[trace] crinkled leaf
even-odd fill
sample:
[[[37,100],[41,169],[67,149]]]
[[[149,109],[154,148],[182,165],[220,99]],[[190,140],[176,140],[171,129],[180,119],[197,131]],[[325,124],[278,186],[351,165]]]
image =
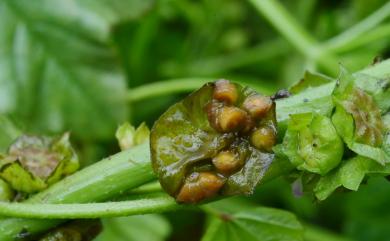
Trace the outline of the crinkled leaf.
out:
[[[141,123],[141,125],[136,129],[130,123],[126,122],[121,125],[118,128],[115,135],[119,143],[121,150],[125,150],[137,145],[141,144],[148,140],[150,135],[150,131],[146,124],[145,123]]]
[[[301,92],[307,89],[329,83],[333,81],[334,80],[324,75],[317,73],[313,73],[309,71],[306,71],[303,78],[296,83],[292,86],[291,86],[289,90],[292,94],[296,94]]]
[[[254,188],[260,181],[273,160],[274,153],[264,152],[252,146],[247,136],[234,133],[222,133],[215,130],[210,124],[207,113],[206,108],[211,101],[215,84],[209,83],[187,97],[182,101],[170,107],[157,121],[154,125],[151,132],[151,150],[153,167],[158,176],[163,188],[170,194],[174,196],[177,194],[185,179],[187,174],[196,168],[207,171],[214,170],[211,164],[211,159],[217,155],[221,150],[229,149],[233,143],[239,151],[245,154],[244,166],[239,170],[228,177],[221,191],[221,195],[246,194],[251,194]],[[237,106],[242,103],[246,97],[256,94],[254,90],[235,84],[239,94]],[[275,126],[275,111],[273,107],[261,121],[271,126]]]
[[[22,120],[27,129],[31,131],[57,133],[71,129],[78,138],[91,140],[111,138],[118,122],[124,121],[128,115],[126,99],[126,81],[123,73],[118,67],[116,55],[110,46],[110,34],[115,24],[133,19],[141,14],[151,6],[152,1],[146,0],[118,0],[110,1],[76,0],[72,1],[62,0],[38,0],[34,1],[12,0],[0,1],[0,112],[13,115]]]
[[[65,176],[75,172],[79,167],[78,158],[69,141],[69,133],[66,133],[59,138],[28,136],[24,135],[19,137],[10,147],[7,154],[0,161],[0,176],[9,183],[16,190],[28,193],[31,193],[45,189],[49,185],[56,182]]]
[[[382,148],[384,131],[383,122],[381,116],[381,112],[372,96],[361,89],[355,86],[352,76],[343,70],[339,83],[333,94],[333,98],[336,108],[335,112],[332,117],[332,120],[338,132],[351,150],[358,154],[375,160],[382,164],[390,161],[390,158]]]
[[[263,240],[272,241],[277,241],[281,240],[288,241],[296,241],[303,240],[303,228],[294,215],[289,212],[272,208],[258,207],[249,210],[225,215],[220,218],[213,218],[208,227],[204,236],[203,236],[202,241],[229,241],[242,240],[265,241]]]
[[[353,75],[356,80],[355,82],[357,87],[361,88],[362,89],[371,95],[374,99],[382,113],[383,113],[387,112],[390,108],[390,76],[380,78],[367,74],[361,73],[357,73]]]
[[[102,233],[97,237],[96,241],[107,241],[111,240],[120,241],[161,241],[166,240],[171,230],[170,224],[163,216],[154,214],[149,215],[137,216],[115,218],[107,219],[103,219],[103,224],[104,228]]]
[[[361,156],[357,156],[350,159],[342,162],[341,166],[327,175],[321,178],[314,189],[315,196],[320,200],[324,200],[334,191],[339,187],[343,187],[350,190],[357,191],[361,183],[366,175],[372,175],[376,174],[381,175],[390,175],[390,164],[383,166],[379,164],[372,159]]]
[[[73,221],[69,223],[56,228],[45,235],[38,241],[90,241],[95,240],[95,237],[101,232],[102,228],[101,220],[79,220]]]
[[[340,162],[342,158],[344,149],[342,140],[338,135],[331,121],[328,117],[312,113],[305,113],[303,114],[296,114],[291,116],[285,136],[282,145],[282,149],[293,165],[295,165],[298,169],[324,175],[337,166]]]

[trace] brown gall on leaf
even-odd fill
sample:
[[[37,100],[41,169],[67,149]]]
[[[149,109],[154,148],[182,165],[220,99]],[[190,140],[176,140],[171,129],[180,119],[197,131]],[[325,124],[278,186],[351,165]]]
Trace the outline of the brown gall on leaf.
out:
[[[383,131],[383,124],[380,112],[375,103],[372,97],[359,88],[353,88],[350,98],[342,102],[342,104],[347,112],[352,115],[355,123],[355,137],[357,142],[377,147],[377,146],[381,146],[383,138],[382,129]]]
[[[274,158],[272,147],[276,141],[276,129],[275,104],[270,97],[263,96],[249,88],[224,80],[213,83],[209,83],[191,94],[180,102],[172,106],[157,120],[152,129],[150,138],[152,166],[160,181],[162,187],[179,202],[186,203],[192,203],[199,202],[222,195],[251,194],[256,186],[261,180]],[[256,141],[252,144],[251,133],[268,127],[274,131],[261,131]]]
[[[228,104],[235,104],[237,100],[238,96],[237,90],[235,85],[231,83],[227,80],[221,80],[215,81],[215,86],[213,94],[213,98],[221,102],[224,102]]]
[[[201,173],[194,172],[186,179],[179,193],[176,198],[177,202],[188,203],[196,203],[208,198],[210,198],[216,195],[222,187],[224,183],[224,178],[210,172],[199,172]]]
[[[221,132],[234,132],[238,131],[242,129],[246,126],[246,122],[248,118],[247,116],[248,114],[244,111],[238,107],[234,107],[226,106],[227,107],[222,107],[218,112],[216,121],[218,128]]]
[[[268,112],[272,106],[272,101],[270,97],[263,96],[259,95],[254,95],[247,97],[244,101],[242,106],[244,110],[246,110],[254,119],[258,119],[264,117]]]
[[[250,137],[251,143],[252,145],[261,150],[268,151],[266,152],[270,152],[272,151],[272,147],[276,144],[276,130],[273,128],[268,126],[264,126],[258,128],[251,133],[251,139]]]
[[[225,175],[226,174],[228,175],[242,167],[243,163],[244,165],[244,160],[240,156],[240,155],[231,151],[222,151],[216,155],[212,160],[213,165],[214,165],[218,172],[219,172]]]

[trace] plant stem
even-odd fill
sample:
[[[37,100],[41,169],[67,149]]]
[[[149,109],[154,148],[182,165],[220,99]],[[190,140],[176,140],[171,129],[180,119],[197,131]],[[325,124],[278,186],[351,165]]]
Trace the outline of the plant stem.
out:
[[[174,210],[184,207],[177,204],[174,199],[165,194],[155,197],[138,199],[136,200],[113,202],[76,204],[43,204],[21,203],[12,203],[0,202],[0,215],[5,216],[10,216],[20,218],[53,219],[69,219],[113,217],[145,214],[150,213],[157,213]]]
[[[328,49],[332,51],[338,51],[342,50],[349,45],[357,40],[361,37],[364,38],[368,31],[372,29],[377,25],[386,19],[390,16],[390,2],[388,2],[372,14],[360,22],[349,29],[345,31],[339,35],[332,38],[323,44],[324,48]],[[378,35],[374,35],[380,37],[382,34],[378,31],[372,30]]]
[[[307,58],[317,63],[322,67],[329,73],[334,75],[337,68],[337,61],[335,57],[330,54],[325,52],[316,41],[315,39],[310,36],[293,17],[288,12],[277,0],[249,0],[264,17],[300,52]]]
[[[206,78],[183,78],[181,79],[174,79],[166,81],[156,82],[149,84],[140,86],[132,89],[128,91],[127,95],[127,99],[129,102],[133,102],[157,96],[169,94],[180,93],[184,92],[191,91],[208,82],[214,81],[214,79]]]

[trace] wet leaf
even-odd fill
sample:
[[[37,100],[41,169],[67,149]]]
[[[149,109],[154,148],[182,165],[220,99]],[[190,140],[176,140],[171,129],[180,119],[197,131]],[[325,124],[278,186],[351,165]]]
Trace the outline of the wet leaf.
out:
[[[306,113],[300,114],[291,115],[287,130],[282,145],[283,152],[297,169],[319,174],[324,175],[337,166],[340,162],[344,153],[343,143],[331,121],[328,117],[312,113]]]
[[[22,135],[9,147],[8,153],[1,158],[0,163],[0,176],[10,184],[13,189],[23,192],[31,193],[45,189],[49,185],[56,182],[65,176],[71,174],[77,170],[79,166],[78,158],[69,141],[69,133],[66,133],[58,138],[32,136]]]
[[[184,184],[187,193],[180,193],[181,198],[196,195],[203,196],[194,200],[188,202],[197,202],[218,193],[223,195],[244,194],[251,194],[254,188],[261,180],[272,161],[274,155],[266,147],[271,148],[276,140],[275,112],[273,103],[265,97],[258,94],[253,90],[236,84],[218,92],[218,84],[209,83],[193,93],[180,102],[170,107],[158,120],[154,125],[151,132],[151,150],[153,167],[158,176],[163,188],[172,196],[177,196]],[[221,153],[226,153],[224,161],[232,161],[237,164],[235,168],[227,173],[219,169],[215,159]],[[237,93],[230,95],[230,89],[234,89]],[[220,102],[215,98],[225,99]],[[211,192],[204,193],[205,189]]]

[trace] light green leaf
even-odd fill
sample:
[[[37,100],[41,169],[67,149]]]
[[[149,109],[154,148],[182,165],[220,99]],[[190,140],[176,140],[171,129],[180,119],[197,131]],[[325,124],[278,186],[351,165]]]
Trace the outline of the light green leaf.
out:
[[[151,1],[131,0],[120,1],[66,0],[39,0],[35,1],[5,0],[0,2],[0,80],[0,112],[14,115],[21,119],[30,131],[61,132],[71,129],[78,138],[94,140],[111,138],[118,122],[124,121],[128,113],[125,97],[126,83],[123,72],[117,68],[118,64],[115,53],[110,46],[110,33],[115,24],[133,19],[150,7]]]
[[[297,169],[319,174],[324,175],[337,166],[340,162],[342,158],[344,149],[342,140],[338,135],[331,121],[328,117],[317,114],[309,113],[305,113],[303,114],[299,114],[291,115],[290,121],[288,125],[287,131],[282,144],[282,149],[293,165],[297,166]]]
[[[147,215],[126,217],[103,219],[103,224],[104,228],[102,233],[99,235],[95,241],[113,241],[111,240],[120,241],[161,241],[166,240],[170,233],[171,229],[169,222],[164,218],[160,215],[151,214],[153,215]]]
[[[379,164],[373,160],[362,156],[358,156],[351,159],[344,161],[339,168],[333,171],[327,175],[321,178],[314,189],[315,196],[320,200],[324,200],[334,191],[339,187],[343,187],[350,190],[357,191],[361,183],[366,175],[372,175],[376,174],[381,175],[390,175],[390,165],[383,166]]]
[[[8,183],[7,184],[4,180],[0,179],[0,201],[11,201],[13,198],[15,193],[14,192]]]
[[[294,241],[303,240],[303,228],[294,215],[286,211],[270,208],[258,207],[253,209],[232,214],[227,214],[220,217],[213,217],[207,229],[202,241],[234,241],[238,240],[257,241],[278,241],[282,240],[287,241]]]
[[[324,75],[317,73],[313,73],[309,71],[306,71],[303,78],[296,83],[292,86],[291,86],[289,90],[292,94],[296,94],[301,92],[307,89],[329,83],[333,81],[334,80]]]

